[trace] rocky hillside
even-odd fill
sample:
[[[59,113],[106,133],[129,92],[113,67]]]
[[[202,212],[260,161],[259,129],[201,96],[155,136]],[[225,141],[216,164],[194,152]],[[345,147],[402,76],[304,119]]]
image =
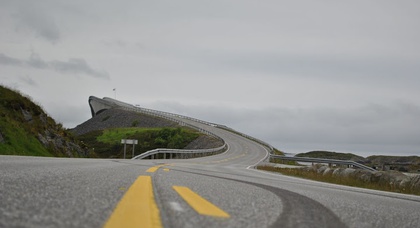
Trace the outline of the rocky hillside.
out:
[[[102,112],[83,123],[72,129],[73,134],[89,148],[99,157],[104,158],[121,158],[123,155],[123,145],[119,142],[123,138],[137,139],[139,144],[135,146],[135,154],[137,155],[149,150],[157,148],[188,149],[202,149],[215,148],[223,145],[222,141],[213,137],[200,133],[192,129],[184,129],[176,123],[161,118],[116,108],[112,108]],[[109,140],[104,140],[105,137]]]
[[[76,135],[82,135],[92,131],[103,130],[111,128],[139,127],[140,128],[165,127],[175,127],[179,125],[177,123],[153,116],[145,115],[138,113],[115,108],[116,109],[109,109],[102,112],[71,130]]]
[[[85,157],[89,156],[88,152],[79,145],[78,141],[73,138],[66,129],[63,128],[61,124],[57,124],[52,118],[48,116],[40,106],[31,101],[31,99],[23,95],[18,92],[0,85],[0,154],[5,155],[49,156],[68,157]]]

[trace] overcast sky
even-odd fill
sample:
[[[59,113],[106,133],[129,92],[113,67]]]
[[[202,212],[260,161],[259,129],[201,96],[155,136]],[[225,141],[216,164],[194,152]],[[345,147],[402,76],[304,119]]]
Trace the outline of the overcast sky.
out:
[[[322,0],[272,0],[268,1],[234,0],[152,0],[120,1],[80,0],[65,1],[57,0],[0,0],[0,79],[2,84],[20,90],[42,105],[51,116],[70,129],[90,118],[88,96],[110,97],[146,107],[183,114],[228,126],[263,140],[284,151],[294,153],[320,149],[343,152],[350,152],[365,156],[373,154],[420,155],[420,0],[360,0],[344,1]]]

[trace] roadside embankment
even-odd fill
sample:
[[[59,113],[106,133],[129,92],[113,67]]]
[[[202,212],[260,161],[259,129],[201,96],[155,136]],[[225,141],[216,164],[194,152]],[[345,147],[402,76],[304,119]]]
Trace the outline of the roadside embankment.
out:
[[[411,194],[420,195],[420,175],[412,176],[406,175],[401,172],[395,171],[382,171],[374,172],[365,170],[349,168],[331,168],[327,166],[321,165],[307,166],[299,168],[281,167],[263,165],[258,167],[258,169],[277,172],[287,175],[295,176],[314,180],[350,186],[366,188],[387,191]]]

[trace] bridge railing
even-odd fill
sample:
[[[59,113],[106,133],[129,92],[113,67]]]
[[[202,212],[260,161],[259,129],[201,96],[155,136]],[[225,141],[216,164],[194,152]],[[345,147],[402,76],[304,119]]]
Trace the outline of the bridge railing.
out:
[[[180,149],[172,149],[160,148],[148,151],[132,158],[132,160],[137,159],[143,159],[148,157],[151,159],[161,158],[162,159],[183,159],[194,158],[213,155],[220,153],[226,150],[227,146],[227,143],[222,146],[217,148],[205,149],[186,150]],[[157,156],[157,155],[161,155],[162,156]]]
[[[376,171],[376,170],[372,168],[356,162],[351,160],[347,160],[329,159],[320,158],[300,157],[289,157],[277,155],[270,155],[270,158],[272,158],[289,161],[305,162],[316,163],[336,164],[339,165],[346,165],[355,167],[371,171]]]

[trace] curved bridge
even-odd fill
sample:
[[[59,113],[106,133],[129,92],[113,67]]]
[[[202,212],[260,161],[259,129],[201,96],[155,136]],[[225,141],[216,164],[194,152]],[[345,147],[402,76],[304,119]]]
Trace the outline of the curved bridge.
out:
[[[231,132],[253,141],[263,146],[269,153],[269,157],[284,160],[318,163],[322,163],[346,165],[372,171],[376,171],[376,170],[353,161],[333,160],[317,158],[287,157],[273,154],[274,147],[258,139],[236,131],[223,125],[208,122],[185,116],[139,107],[107,97],[102,99],[92,96],[89,99],[89,103],[93,117],[94,116],[107,109],[114,108],[121,108],[127,110],[155,116],[175,122],[181,125],[190,127],[208,135],[218,138],[224,142],[223,146],[217,148],[192,150],[181,150],[161,148],[148,151],[133,158],[134,159],[155,158],[157,154],[161,154],[163,158],[192,158],[217,154],[222,152],[229,148],[228,144],[222,136],[220,136],[214,131],[215,127]]]

